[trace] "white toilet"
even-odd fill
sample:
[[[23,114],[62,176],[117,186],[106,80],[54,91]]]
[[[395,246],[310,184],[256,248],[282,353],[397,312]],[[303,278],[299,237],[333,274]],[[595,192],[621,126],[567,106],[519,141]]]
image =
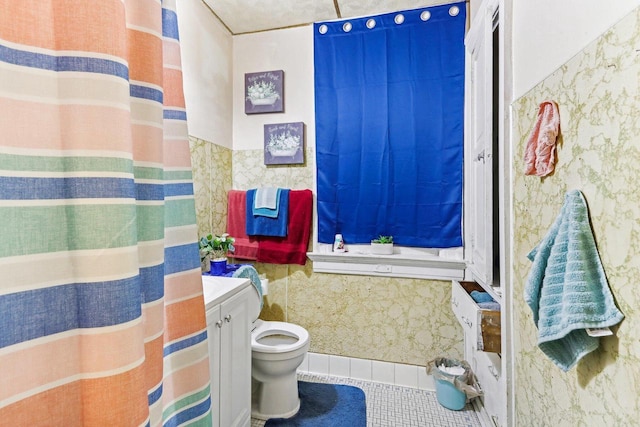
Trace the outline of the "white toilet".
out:
[[[252,374],[252,406],[251,417],[264,420],[271,418],[288,418],[293,416],[298,412],[300,405],[296,372],[303,360],[309,348],[309,334],[303,327],[286,322],[264,321],[258,319],[261,309],[261,297],[256,289],[255,297],[250,308],[252,314],[253,328],[251,336],[252,358],[251,364]]]

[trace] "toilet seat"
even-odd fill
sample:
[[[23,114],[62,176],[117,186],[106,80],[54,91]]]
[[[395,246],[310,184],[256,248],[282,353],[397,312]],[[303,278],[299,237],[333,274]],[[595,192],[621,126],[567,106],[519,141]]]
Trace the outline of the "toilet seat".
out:
[[[263,353],[285,353],[295,351],[305,346],[309,340],[309,334],[303,327],[293,324],[285,322],[271,321],[262,321],[256,328],[251,335],[251,345],[252,351]],[[260,343],[260,341],[271,336],[276,336],[278,335],[291,338],[291,340],[285,339],[273,339],[271,344]]]

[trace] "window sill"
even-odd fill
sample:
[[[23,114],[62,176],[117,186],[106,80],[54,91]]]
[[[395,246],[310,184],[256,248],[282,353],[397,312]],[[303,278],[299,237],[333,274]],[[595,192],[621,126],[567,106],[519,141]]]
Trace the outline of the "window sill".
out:
[[[466,264],[462,257],[462,249],[446,250],[395,247],[393,255],[383,255],[371,254],[368,249],[369,245],[349,245],[349,252],[341,253],[332,252],[329,245],[319,244],[315,250],[306,254],[313,262],[313,272],[374,276],[426,279],[445,280],[463,280]]]

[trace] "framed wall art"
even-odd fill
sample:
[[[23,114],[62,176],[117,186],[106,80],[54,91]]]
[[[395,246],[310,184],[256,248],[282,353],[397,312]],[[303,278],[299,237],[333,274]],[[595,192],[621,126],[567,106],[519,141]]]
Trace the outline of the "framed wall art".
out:
[[[289,164],[304,164],[304,122],[295,122],[293,123],[264,124],[264,161],[265,165]]]
[[[284,96],[283,92],[284,84],[284,74],[283,70],[277,70],[273,71],[269,71],[250,73],[245,74],[245,114],[271,113],[284,112]]]

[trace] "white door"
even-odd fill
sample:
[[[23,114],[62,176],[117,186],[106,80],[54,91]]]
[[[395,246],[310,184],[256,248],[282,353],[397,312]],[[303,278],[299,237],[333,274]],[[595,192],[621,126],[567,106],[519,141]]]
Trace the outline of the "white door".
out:
[[[468,248],[468,265],[475,280],[488,287],[492,285],[493,275],[493,132],[493,36],[492,25],[494,8],[488,7],[480,10],[465,40],[466,58],[465,128],[465,223],[468,228],[468,240],[465,246]]]

